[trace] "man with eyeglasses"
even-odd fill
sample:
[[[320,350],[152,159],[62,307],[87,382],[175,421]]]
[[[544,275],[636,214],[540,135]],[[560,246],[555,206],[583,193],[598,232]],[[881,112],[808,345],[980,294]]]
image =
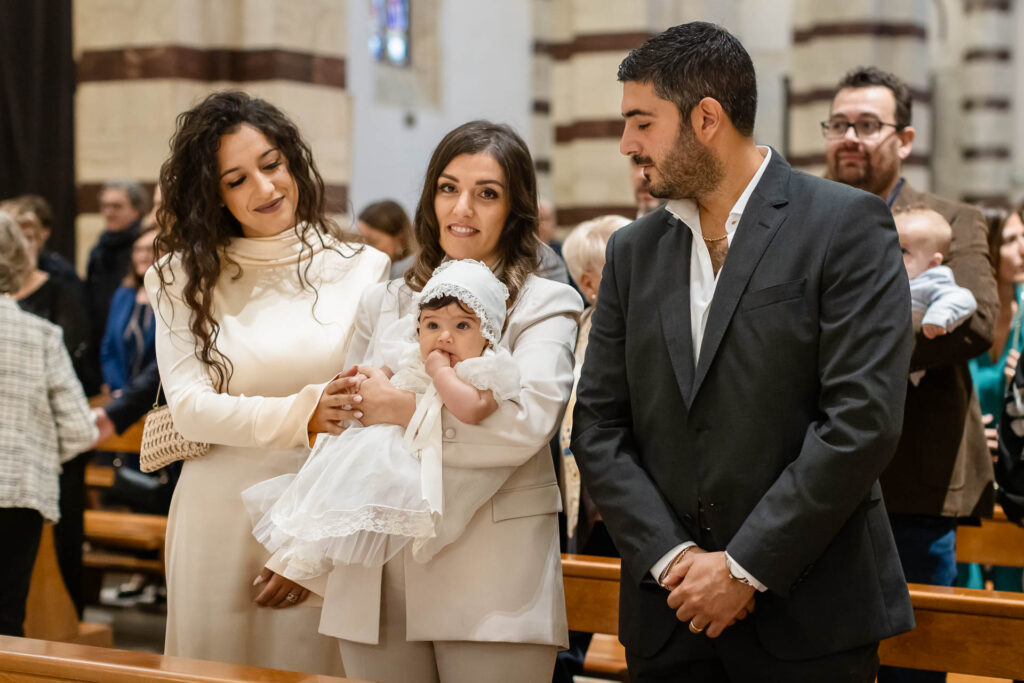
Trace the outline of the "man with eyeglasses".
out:
[[[955,532],[958,519],[991,516],[993,468],[984,435],[979,406],[968,371],[968,360],[991,346],[994,321],[998,312],[998,297],[987,245],[987,231],[980,210],[916,190],[901,175],[902,162],[910,156],[915,133],[911,123],[911,96],[906,85],[898,77],[874,67],[859,67],[849,72],[837,85],[828,119],[821,124],[826,143],[827,178],[874,193],[894,208],[929,208],[941,214],[953,228],[952,245],[946,261],[959,285],[970,290],[979,304],[976,312],[961,326],[946,336],[929,340],[917,334],[910,370],[928,370],[918,386],[908,385],[902,433],[897,451],[880,480],[904,572],[909,582],[951,586],[956,576]],[[895,681],[944,681],[946,674],[882,668],[878,678],[880,683]]]

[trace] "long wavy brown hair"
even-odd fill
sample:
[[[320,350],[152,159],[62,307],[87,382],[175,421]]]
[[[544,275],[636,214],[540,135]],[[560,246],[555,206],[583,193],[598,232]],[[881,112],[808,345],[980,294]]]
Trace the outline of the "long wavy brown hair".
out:
[[[486,154],[495,159],[504,171],[508,193],[510,208],[498,242],[502,281],[509,290],[509,308],[513,306],[528,276],[536,270],[540,242],[537,233],[538,207],[536,176],[532,158],[523,139],[510,126],[477,119],[459,126],[444,137],[432,154],[414,217],[414,232],[421,249],[414,263],[405,275],[405,281],[413,291],[420,291],[446,255],[440,244],[440,228],[434,206],[439,176],[453,159],[464,154]]]
[[[240,223],[222,203],[219,187],[220,175],[217,153],[222,136],[236,132],[242,124],[249,124],[261,132],[282,154],[298,189],[293,230],[303,243],[297,265],[297,275],[302,286],[317,291],[307,277],[315,244],[339,251],[333,238],[339,235],[338,229],[326,216],[324,182],[313,160],[311,150],[292,121],[274,105],[238,90],[212,93],[196,106],[178,116],[176,131],[170,141],[170,155],[160,168],[160,183],[163,199],[156,218],[160,229],[156,241],[157,253],[175,255],[185,279],[181,295],[190,312],[189,327],[196,341],[196,357],[211,370],[217,390],[226,391],[233,369],[231,361],[215,347],[220,328],[211,311],[213,290],[227,265],[234,269],[233,278],[241,276],[241,266],[224,251],[231,239],[243,235]],[[168,260],[160,259],[154,264],[161,283],[161,294],[174,280]]]

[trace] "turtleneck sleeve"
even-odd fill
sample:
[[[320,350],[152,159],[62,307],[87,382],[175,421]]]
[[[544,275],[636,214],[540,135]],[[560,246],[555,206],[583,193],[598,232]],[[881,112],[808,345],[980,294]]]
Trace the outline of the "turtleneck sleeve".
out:
[[[344,259],[328,250],[315,253],[309,275],[318,282],[315,294],[296,284],[296,260],[294,256],[276,260],[240,259],[244,275],[236,279],[225,273],[213,292],[214,316],[221,327],[216,346],[231,359],[233,374],[227,391],[215,387],[208,367],[196,357],[194,338],[189,327],[190,310],[183,300],[182,289],[186,278],[173,257],[164,263],[171,281],[163,288],[155,268],[146,274],[145,285],[156,310],[156,351],[163,387],[176,429],[187,439],[226,446],[287,449],[309,445],[306,427],[327,382],[340,370],[351,333],[352,319],[362,289],[385,278],[388,272],[388,259],[378,252],[368,249]]]

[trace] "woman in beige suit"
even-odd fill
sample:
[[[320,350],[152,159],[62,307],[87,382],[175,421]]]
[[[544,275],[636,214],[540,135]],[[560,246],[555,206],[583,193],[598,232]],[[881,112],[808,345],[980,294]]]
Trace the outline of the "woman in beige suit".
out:
[[[415,218],[416,237],[423,249],[405,278],[371,288],[361,301],[349,358],[365,366],[377,362],[378,333],[413,308],[412,297],[444,258],[474,258],[490,265],[510,290],[510,308],[501,344],[511,352],[522,374],[522,396],[476,426],[462,424],[446,412],[443,419],[443,460],[445,468],[517,467],[501,490],[477,512],[463,534],[426,564],[415,563],[406,551],[381,568],[340,567],[326,577],[321,632],[338,638],[348,676],[388,683],[534,682],[550,680],[557,649],[568,644],[556,518],[561,503],[548,444],[564,409],[572,385],[573,347],[581,301],[572,288],[534,276],[538,242],[536,185],[532,160],[524,142],[509,127],[476,120],[451,131],[433,152]],[[365,423],[407,424],[416,406],[413,395],[394,389],[379,370],[365,370],[369,375],[357,395],[345,397]],[[446,498],[460,493],[445,489]]]

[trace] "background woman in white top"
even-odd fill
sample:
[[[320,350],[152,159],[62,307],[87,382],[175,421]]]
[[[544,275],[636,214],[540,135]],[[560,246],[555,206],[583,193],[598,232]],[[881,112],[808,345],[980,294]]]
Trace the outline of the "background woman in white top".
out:
[[[507,126],[474,120],[448,133],[432,155],[414,221],[420,252],[404,279],[371,288],[362,299],[349,358],[367,366],[380,365],[381,336],[390,323],[414,310],[413,292],[421,290],[443,258],[476,259],[491,267],[510,291],[508,316],[499,344],[511,353],[521,374],[521,393],[476,426],[462,423],[446,410],[442,412],[442,456],[444,468],[515,468],[501,489],[477,511],[461,535],[425,564],[412,560],[408,549],[381,568],[343,567],[335,569],[318,589],[325,595],[321,632],[336,636],[350,677],[387,683],[452,682],[537,682],[551,679],[556,650],[568,644],[556,516],[561,504],[549,445],[572,386],[573,348],[581,299],[569,286],[537,278],[537,197],[532,158],[520,137]],[[414,395],[394,388],[379,369],[368,368],[358,395],[339,394],[354,410],[344,414],[368,424],[384,422],[406,426],[416,407]],[[459,494],[445,485],[445,499]]]
[[[167,654],[318,673],[342,673],[336,646],[316,633],[320,611],[302,588],[263,568],[269,554],[253,539],[239,491],[267,478],[297,471],[309,453],[309,432],[323,432],[334,415],[322,388],[343,365],[359,296],[370,285],[386,278],[389,262],[379,251],[338,241],[324,215],[324,184],[295,125],[273,105],[239,92],[215,93],[181,116],[160,179],[163,195],[157,251],[166,254],[146,276],[146,286],[157,309],[157,356],[164,389],[176,427],[186,439],[213,444],[208,456],[185,463],[170,508],[166,552],[168,593]]]

